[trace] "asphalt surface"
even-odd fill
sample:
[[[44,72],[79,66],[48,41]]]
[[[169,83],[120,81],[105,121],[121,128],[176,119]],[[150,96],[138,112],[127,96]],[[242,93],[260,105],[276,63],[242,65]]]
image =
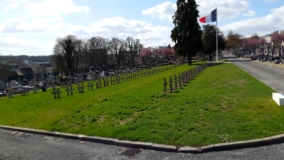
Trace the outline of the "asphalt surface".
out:
[[[153,159],[174,160],[179,159],[206,160],[237,160],[241,159],[246,160],[252,159],[263,160],[284,160],[284,143],[258,147],[223,151],[194,154],[188,153],[166,152],[135,148],[131,148],[84,141],[75,140],[29,133],[0,129],[0,160],[11,159],[23,160],[30,159],[42,159],[47,160],[52,159],[65,160],[82,159],[93,160],[100,159],[98,160],[111,159],[117,160],[124,159]],[[284,69],[276,67],[267,66],[247,60],[242,60],[233,57],[228,53],[223,55],[233,62],[233,63],[262,81],[279,92],[284,91],[284,85],[282,86],[280,82],[284,77]]]
[[[234,150],[226,151],[212,152],[197,154],[170,152],[165,152],[150,150],[130,148],[122,147],[90,142],[86,142],[77,140],[65,139],[54,137],[12,131],[0,129],[0,159],[3,160],[9,159],[14,160],[76,160],[119,160],[124,159],[159,160],[231,160],[284,160],[284,144],[279,144],[267,146]]]
[[[270,62],[263,62],[263,63],[256,61],[251,61],[247,59],[242,59],[234,57],[230,54],[227,52],[223,52],[224,57],[225,57],[236,65],[242,69],[255,77],[279,93],[284,93],[284,65],[282,64],[274,64]]]

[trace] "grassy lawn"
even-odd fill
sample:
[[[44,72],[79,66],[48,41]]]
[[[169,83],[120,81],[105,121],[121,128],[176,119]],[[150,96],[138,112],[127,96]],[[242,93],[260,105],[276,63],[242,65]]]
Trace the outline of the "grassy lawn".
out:
[[[183,65],[167,71],[146,77],[141,78],[120,84],[98,89],[81,94],[77,93],[73,96],[68,97],[65,91],[62,90],[62,98],[54,100],[50,90],[47,92],[35,94],[30,93],[25,96],[17,96],[11,99],[5,98],[0,99],[0,124],[7,125],[39,129],[99,136],[116,138],[119,139],[170,144],[178,146],[202,146],[214,143],[229,142],[259,138],[284,133],[284,109],[276,104],[271,97],[273,90],[238,68],[232,64],[223,64],[210,67],[206,69],[196,78],[172,93],[163,93],[163,78],[167,78],[195,66]]]

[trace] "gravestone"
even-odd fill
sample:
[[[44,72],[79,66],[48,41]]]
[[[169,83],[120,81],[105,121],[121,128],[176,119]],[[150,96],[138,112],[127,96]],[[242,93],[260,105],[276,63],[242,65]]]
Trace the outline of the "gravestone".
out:
[[[120,77],[118,75],[116,78],[116,83],[119,84],[120,84]]]
[[[66,87],[67,95],[70,96],[70,95],[73,96],[73,90],[75,89],[73,89],[71,84]]]
[[[87,84],[88,88],[89,92],[91,90],[93,90],[94,85],[93,81],[88,81],[88,86]]]
[[[170,88],[170,92],[171,94],[173,90],[172,83],[172,77],[170,77],[169,84]]]
[[[84,89],[85,87],[83,83],[79,83],[78,82],[77,87],[79,93],[84,93]]]
[[[115,83],[115,81],[113,77],[110,78],[111,84],[112,85],[116,84]]]
[[[99,88],[102,88],[102,82],[100,78],[99,81]]]
[[[186,72],[186,82],[189,82],[190,78],[190,71],[188,69]]]
[[[177,86],[177,77],[178,76],[174,75],[174,79],[175,89],[179,88]]]
[[[96,88],[99,89],[100,87],[100,80],[99,78],[96,82]]]
[[[9,89],[7,93],[8,97],[11,98],[12,98],[14,94],[14,90],[13,89]]]
[[[185,75],[183,71],[182,74],[182,83],[185,84]]]
[[[61,91],[59,90],[60,89],[55,87],[51,89],[54,91],[50,93],[54,95],[54,99],[59,99],[60,97],[60,95]]]
[[[178,80],[180,88],[182,84],[182,80],[180,72],[178,75]]]
[[[106,86],[109,86],[109,79],[107,77],[106,82]]]
[[[105,78],[103,80],[104,87],[107,87],[107,82]]]
[[[21,88],[21,95],[24,96],[25,96],[27,91],[26,90],[25,88]]]
[[[167,90],[167,82],[165,77],[164,79],[164,83],[163,81],[164,88],[164,92],[168,91]]]
[[[34,86],[32,90],[34,95],[35,93],[36,95],[38,88]]]

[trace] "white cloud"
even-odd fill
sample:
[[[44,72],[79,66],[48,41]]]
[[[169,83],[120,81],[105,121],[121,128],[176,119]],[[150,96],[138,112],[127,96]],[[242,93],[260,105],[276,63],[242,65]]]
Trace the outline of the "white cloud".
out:
[[[229,0],[231,1],[225,0],[209,0],[211,1],[205,0],[196,0],[198,7],[200,17],[207,15],[213,10],[217,7],[218,15],[218,21],[223,19],[232,18],[242,13],[248,9],[250,5],[248,0]],[[154,7],[152,7],[142,11],[142,14],[148,14],[152,16],[152,18],[167,19],[172,22],[172,17],[174,14],[176,10],[176,4],[174,3],[169,2],[165,2],[163,3],[158,5]]]
[[[273,3],[279,1],[277,0],[263,0],[264,2],[268,2]]]
[[[1,5],[5,6],[2,11],[4,12],[8,12],[10,10],[14,10],[20,8],[21,8],[21,7],[23,4],[28,2],[28,0],[6,0],[8,1],[3,1],[3,4]]]
[[[55,41],[58,36],[65,35],[68,28],[71,28],[75,25],[68,23],[64,22],[62,14],[69,14],[79,12],[88,12],[90,7],[80,6],[76,5],[72,0],[47,0],[35,1],[31,2],[30,0],[6,0],[2,3],[5,8],[1,11],[6,12],[5,14],[7,18],[0,22],[0,36],[1,34],[0,43],[1,53],[6,54],[13,54],[20,55],[18,54],[37,55],[45,55],[52,54],[52,50]],[[46,41],[51,41],[47,44]]]
[[[171,2],[165,2],[161,4],[156,5],[158,6],[152,7],[150,8],[142,11],[142,14],[147,14],[152,15],[152,18],[157,17],[155,18],[164,19],[169,19],[167,20],[172,21],[172,17],[174,14],[176,10],[176,4],[172,4]]]
[[[233,23],[223,26],[220,27],[224,34],[226,34],[230,31],[241,34],[246,37],[252,36],[251,35],[255,33],[252,31],[256,31],[258,32],[257,34],[261,36],[264,35],[268,34],[272,32],[283,28],[284,24],[284,17],[281,15],[284,15],[284,6],[277,8],[272,10],[271,13],[264,17],[250,19]]]
[[[149,41],[148,45],[152,46],[150,42],[151,41],[155,40],[156,41],[163,41],[164,39],[168,39],[170,32],[170,28],[162,26],[154,26],[151,24],[144,21],[134,20],[127,20],[122,17],[112,17],[114,18],[109,18],[103,19],[97,22],[93,23],[86,27],[87,26],[74,26],[69,29],[68,34],[72,34],[77,35],[82,38],[89,38],[93,36],[100,36],[105,38],[109,38],[115,37],[124,39],[127,37],[132,37],[140,39],[141,42],[144,42]]]
[[[62,14],[68,14],[78,12],[87,12],[91,9],[87,6],[76,6],[72,0],[45,0],[33,2],[31,2],[27,0],[10,0],[7,2],[3,3],[5,7],[3,8],[2,12],[7,12],[11,10],[21,9],[25,9],[27,11],[28,15],[33,17],[50,16],[59,16]]]
[[[61,28],[55,28],[54,30],[54,25],[56,26],[61,23],[63,23],[61,18],[60,17],[48,18],[40,18],[33,21],[28,20],[28,19],[24,17],[22,18],[15,18],[9,19],[0,24],[0,33],[24,33],[22,32],[31,33],[37,33],[42,32],[53,31]]]
[[[251,10],[247,11],[249,12],[242,14],[245,16],[253,16],[257,13],[255,11]]]
[[[218,21],[230,18],[232,18],[240,14],[248,9],[250,5],[248,0],[210,0],[212,1],[204,0],[198,0],[196,1],[199,6],[198,9],[200,11],[199,14],[201,17],[205,15],[208,15],[213,9],[217,8],[218,16]]]
[[[74,35],[82,39],[86,39],[90,38],[94,36],[99,36],[110,39],[114,37],[125,39],[128,37],[133,37],[138,39],[146,46],[150,46],[154,47],[158,45],[167,45],[171,43],[169,39],[171,29],[169,27],[159,26],[154,26],[151,24],[144,21],[134,20],[128,20],[122,17],[115,17],[111,18],[106,18],[99,21],[91,24],[87,26],[77,25],[70,24],[62,22],[57,19],[42,18],[35,21],[29,22],[25,20],[17,19],[8,20],[0,26],[0,31],[3,34],[7,34],[9,35],[5,38],[0,39],[0,45],[6,47],[1,47],[3,54],[12,53],[34,55],[38,54],[43,55],[52,54],[52,49],[54,45],[56,38],[64,36],[70,34]],[[9,37],[12,35],[17,35],[20,33],[24,33],[31,36],[36,37],[41,34],[50,34],[49,36],[53,37],[53,43],[49,43],[49,45],[39,43],[40,38],[32,38],[35,40],[25,40],[19,36],[13,37]]]
[[[8,36],[10,37],[1,37],[0,40],[0,49],[3,54],[8,55],[47,55],[51,54],[50,50],[52,50],[53,46],[53,44],[49,42],[50,43],[42,44],[38,42],[38,41],[22,39],[23,38],[14,37]],[[9,54],[9,53],[13,53],[14,54]]]
[[[80,11],[88,12],[90,8],[88,7],[76,6],[72,0],[46,0],[42,2],[32,2],[26,3],[23,7],[23,8],[28,10],[29,15],[36,17],[45,16],[58,16],[63,13],[64,14],[69,14],[75,12],[82,12]]]

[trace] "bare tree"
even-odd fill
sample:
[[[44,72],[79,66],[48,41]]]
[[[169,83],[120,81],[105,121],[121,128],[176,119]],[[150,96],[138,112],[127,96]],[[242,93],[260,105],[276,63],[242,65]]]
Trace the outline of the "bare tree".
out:
[[[123,52],[125,48],[125,41],[121,39],[117,38],[112,38],[110,42],[110,52],[114,54],[115,55],[116,67],[117,68],[119,68],[121,60],[120,58],[119,60],[119,54]]]
[[[87,53],[87,42],[86,42],[82,40],[79,39],[78,38],[77,43],[74,54],[73,55],[72,61],[74,70],[77,70],[85,68],[89,66],[89,64],[87,63],[89,59],[87,58],[85,58]]]
[[[63,38],[59,38],[56,40],[56,44],[54,50],[54,55],[59,55],[63,56],[64,59],[66,63],[68,69],[71,70],[73,69],[73,61],[72,59],[76,51],[76,48],[78,45],[79,40],[73,35],[67,35],[67,36]]]
[[[143,45],[141,44],[139,39],[135,39],[135,41],[133,37],[127,37],[126,40],[126,48],[129,53],[130,53],[132,62],[134,62],[134,57],[137,55],[139,55],[141,50],[143,49]]]
[[[109,45],[109,40],[105,38],[99,37],[92,37],[92,38],[88,40],[88,56],[91,61],[90,64],[90,66],[94,66],[99,67],[97,66],[102,66],[107,63],[107,56]]]
[[[227,36],[227,40],[226,47],[231,48],[233,48],[240,47],[242,43],[243,36],[237,33],[233,33],[233,31],[229,31],[229,32]]]
[[[51,59],[54,64],[55,64],[56,68],[53,68],[53,71],[55,71],[59,72],[61,70],[67,70],[67,67],[66,67],[64,58],[62,54],[58,54],[58,51],[55,50],[58,50],[58,46],[56,44],[54,47],[54,53],[57,53],[51,56],[53,57]]]

